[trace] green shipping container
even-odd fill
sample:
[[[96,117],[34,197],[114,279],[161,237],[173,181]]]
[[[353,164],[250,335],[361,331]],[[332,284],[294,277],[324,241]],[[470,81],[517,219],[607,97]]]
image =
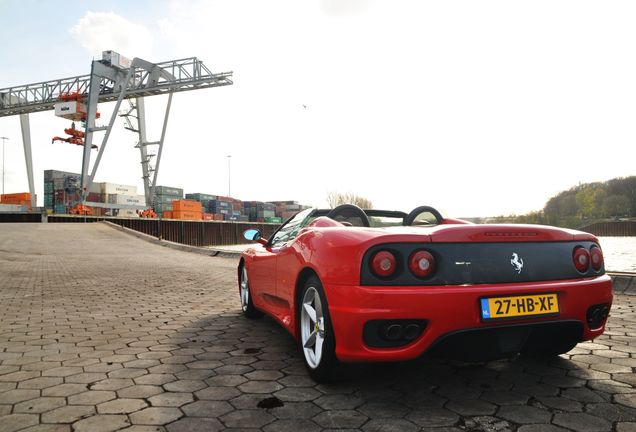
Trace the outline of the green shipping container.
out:
[[[66,212],[66,206],[63,204],[56,204],[54,207],[54,213],[57,214],[65,214]]]
[[[265,217],[264,219],[266,223],[282,223],[282,218],[278,217]]]

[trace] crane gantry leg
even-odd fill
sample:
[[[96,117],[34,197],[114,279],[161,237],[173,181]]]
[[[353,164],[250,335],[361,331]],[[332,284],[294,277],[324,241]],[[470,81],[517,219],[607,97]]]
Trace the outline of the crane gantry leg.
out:
[[[30,123],[28,114],[21,114],[20,119],[22,136],[28,180],[31,205],[32,209],[36,207],[36,199],[33,174],[32,151],[31,144]]]

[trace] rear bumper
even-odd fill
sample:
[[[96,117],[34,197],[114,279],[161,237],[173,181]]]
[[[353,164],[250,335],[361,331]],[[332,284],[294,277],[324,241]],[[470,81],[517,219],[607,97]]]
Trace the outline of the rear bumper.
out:
[[[349,286],[326,284],[325,289],[336,340],[336,354],[339,360],[346,362],[373,361],[399,361],[417,358],[445,336],[466,330],[496,328],[519,324],[524,325],[570,322],[579,323],[582,330],[580,340],[588,340],[598,337],[605,329],[605,322],[598,328],[589,328],[586,319],[587,310],[592,305],[612,303],[611,278],[607,275],[592,278],[560,281],[506,284],[462,286]],[[495,322],[483,322],[480,315],[480,297],[538,294],[558,293],[560,312],[557,317],[518,319],[508,319]],[[390,348],[378,348],[367,346],[363,338],[364,325],[370,320],[423,320],[427,322],[424,331],[417,339],[403,346]]]

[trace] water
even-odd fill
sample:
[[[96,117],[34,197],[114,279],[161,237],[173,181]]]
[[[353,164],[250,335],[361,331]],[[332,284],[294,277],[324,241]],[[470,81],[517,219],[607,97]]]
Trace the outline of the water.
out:
[[[636,272],[636,237],[599,237],[600,244],[602,248],[605,260],[605,267],[607,271],[624,272]]]

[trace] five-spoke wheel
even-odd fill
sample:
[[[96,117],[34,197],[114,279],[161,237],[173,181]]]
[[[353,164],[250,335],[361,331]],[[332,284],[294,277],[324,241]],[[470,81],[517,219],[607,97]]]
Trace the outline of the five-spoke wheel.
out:
[[[337,365],[337,360],[335,356],[335,339],[329,315],[328,306],[321,283],[316,277],[312,276],[306,281],[301,294],[299,305],[299,318],[300,342],[304,360],[310,375],[317,381],[325,381],[332,377]]]
[[[239,290],[242,309],[245,316],[249,318],[257,318],[262,317],[263,313],[255,308],[253,304],[250,292],[249,284],[249,280],[247,270],[244,264],[241,269],[239,281]]]

